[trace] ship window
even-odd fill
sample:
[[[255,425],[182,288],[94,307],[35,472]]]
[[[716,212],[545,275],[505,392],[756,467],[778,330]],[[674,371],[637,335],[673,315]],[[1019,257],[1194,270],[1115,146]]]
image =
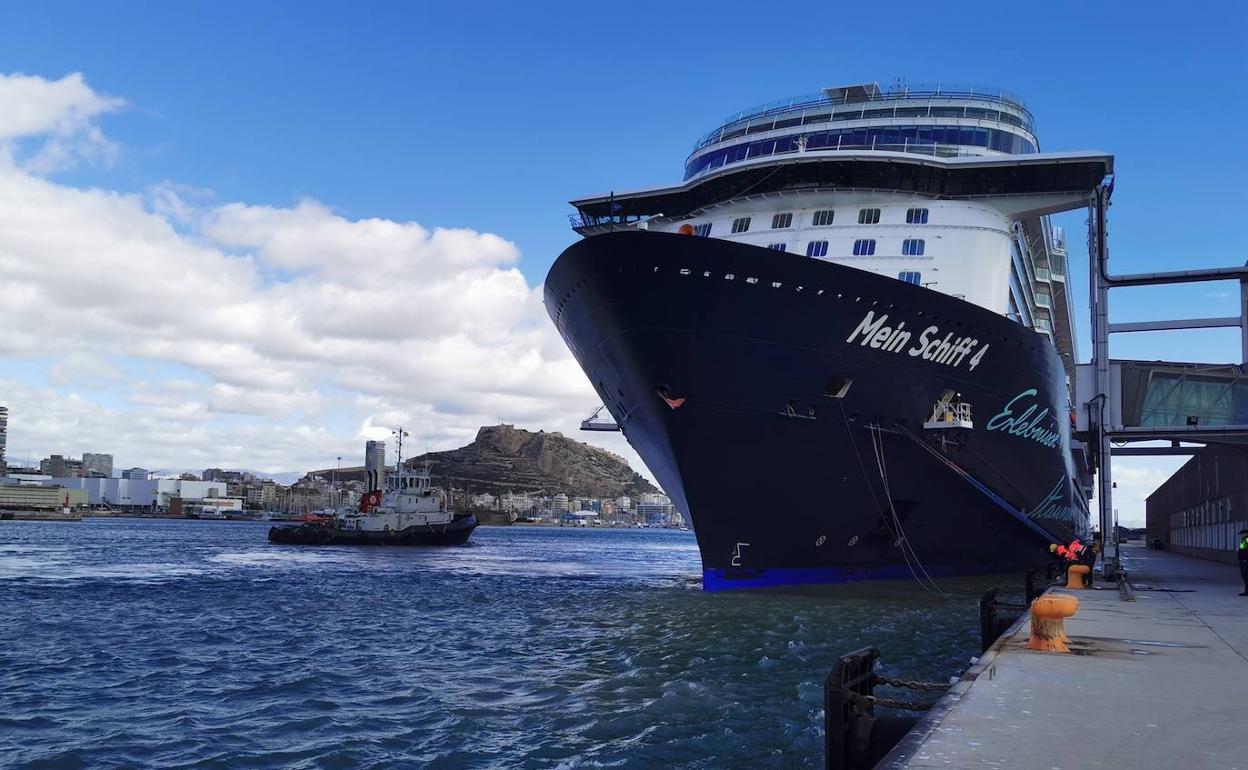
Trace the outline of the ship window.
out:
[[[807,257],[822,257],[827,255],[828,241],[824,240],[819,241],[812,241],[808,243],[806,253]]]
[[[854,242],[853,249],[854,256],[869,256],[874,255],[875,251],[876,243],[875,239],[859,239]]]
[[[731,231],[733,234],[745,232],[749,230],[751,219],[750,217],[742,217],[733,220]]]
[[[907,210],[906,219],[907,224],[928,224],[929,209],[925,208],[911,208]]]
[[[903,239],[902,253],[906,256],[923,256],[925,248],[925,241],[922,239]]]
[[[768,249],[783,252],[787,251],[787,245],[784,243],[772,243],[767,246]]]
[[[812,224],[814,226],[823,226],[832,225],[834,218],[834,210],[820,210],[813,213]]]
[[[901,271],[898,276],[899,280],[908,283],[916,285],[921,285],[921,273],[917,271]]]
[[[860,224],[878,224],[880,220],[880,216],[881,210],[877,208],[872,209],[862,209],[859,211],[858,222]]]
[[[780,213],[773,216],[772,225],[772,229],[784,229],[790,227],[792,223],[792,213]]]
[[[712,223],[709,222],[695,225],[694,230],[694,235],[701,237],[709,237],[712,227]]]

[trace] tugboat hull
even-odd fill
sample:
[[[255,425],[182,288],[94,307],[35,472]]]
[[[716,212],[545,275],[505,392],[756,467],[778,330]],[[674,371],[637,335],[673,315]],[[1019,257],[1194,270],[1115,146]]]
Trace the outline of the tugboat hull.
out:
[[[396,531],[380,531],[344,530],[322,524],[303,524],[296,526],[277,526],[269,528],[268,539],[271,543],[298,545],[336,545],[429,546],[450,546],[466,544],[478,524],[474,514],[457,515],[452,522],[442,525],[419,525]]]

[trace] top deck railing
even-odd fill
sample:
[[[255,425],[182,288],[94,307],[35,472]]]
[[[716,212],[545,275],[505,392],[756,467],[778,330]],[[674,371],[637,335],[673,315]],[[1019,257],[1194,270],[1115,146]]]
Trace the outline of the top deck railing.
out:
[[[969,99],[988,101],[1010,106],[1025,115],[1024,128],[1033,131],[1034,118],[1020,97],[1005,90],[965,84],[917,84],[912,86],[896,86],[874,92],[859,92],[852,96],[833,97],[822,91],[788,98],[749,108],[728,116],[716,128],[699,138],[694,150],[711,143],[725,128],[742,121],[809,107],[842,105],[904,100]]]

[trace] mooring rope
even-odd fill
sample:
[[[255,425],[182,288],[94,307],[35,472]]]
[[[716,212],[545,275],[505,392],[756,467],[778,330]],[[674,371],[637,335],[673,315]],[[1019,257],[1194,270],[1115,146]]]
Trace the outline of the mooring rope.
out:
[[[885,524],[896,541],[901,545],[901,553],[906,564],[916,582],[926,591],[945,598],[950,598],[933,583],[930,588],[919,575],[912,562],[908,542],[905,541],[904,533],[894,529],[893,525],[885,515],[884,507],[880,503],[875,494],[871,482],[870,476],[862,459],[843,402],[837,399],[852,448],[856,457],[870,496]],[[900,524],[897,518],[890,497],[889,505],[893,520]],[[884,488],[885,494],[889,495],[886,482]],[[926,570],[922,570],[926,576]]]
[[[934,593],[947,599],[951,597],[939,587],[926,569],[918,555],[909,542],[899,517],[896,512],[891,493],[891,489],[888,479],[886,461],[884,454],[883,439],[879,431],[879,426],[874,423],[866,427],[871,431],[873,447],[876,455],[877,464],[884,487],[885,496],[888,502],[890,513],[899,535],[899,543],[903,550],[903,554],[908,551],[932,588]]]

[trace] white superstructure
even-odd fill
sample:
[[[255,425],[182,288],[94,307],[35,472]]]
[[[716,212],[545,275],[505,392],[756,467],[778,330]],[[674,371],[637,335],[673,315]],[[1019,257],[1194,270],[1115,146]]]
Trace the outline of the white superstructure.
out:
[[[627,226],[731,240],[843,264],[926,287],[1001,313],[1051,338],[1071,372],[1076,356],[1064,239],[1045,214],[1048,198],[1016,192],[997,194],[990,183],[973,176],[997,160],[1040,159],[1032,117],[1019,99],[999,91],[968,87],[897,87],[889,90],[868,84],[835,88],[737,113],[699,140],[687,161],[683,185],[621,196],[636,200],[653,192],[656,200],[677,201],[684,191],[715,187],[716,193],[683,210],[631,217],[608,196],[573,202],[580,210],[573,224],[584,234]],[[843,170],[823,172],[828,181],[814,182],[795,173],[793,183],[779,182],[772,175],[805,164],[823,164],[829,159],[844,160]],[[923,183],[926,169],[938,169],[972,179],[965,192]]]
[[[368,492],[360,507],[339,510],[335,515],[342,530],[376,533],[399,532],[412,527],[442,527],[454,521],[455,515],[450,511],[442,494],[432,487],[430,466],[426,464],[420,471],[404,468],[401,439],[407,434],[397,429],[398,448],[395,472],[387,476],[385,493]]]

